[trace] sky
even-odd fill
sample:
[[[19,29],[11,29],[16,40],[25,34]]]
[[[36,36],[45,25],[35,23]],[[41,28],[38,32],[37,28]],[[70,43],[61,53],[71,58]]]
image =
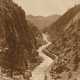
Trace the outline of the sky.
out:
[[[22,7],[25,11],[27,15],[41,16],[46,16],[58,14],[60,15],[64,14],[67,10],[75,5],[80,3],[80,0],[13,0],[17,3],[18,3],[19,6],[23,6]]]

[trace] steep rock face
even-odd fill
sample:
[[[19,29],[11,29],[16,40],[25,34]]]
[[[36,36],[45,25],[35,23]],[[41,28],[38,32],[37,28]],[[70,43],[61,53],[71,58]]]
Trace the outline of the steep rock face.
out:
[[[79,5],[75,6],[76,7],[70,9],[66,14],[64,14],[60,20],[64,20],[62,21],[60,21],[59,24],[60,25],[56,24],[54,25],[58,25],[55,28],[55,35],[57,36],[56,38],[50,46],[48,48],[50,52],[51,50],[53,55],[54,53],[57,57],[58,55],[58,58],[54,64],[52,64],[50,69],[49,72],[52,78],[54,78],[56,80],[60,79],[61,80],[73,80],[77,79],[78,80],[78,77],[80,80],[79,75],[80,77],[79,73],[80,75],[80,51],[79,53],[80,47],[80,5]],[[59,26],[60,27],[63,27],[61,28],[60,29],[59,31]],[[53,37],[54,39],[54,34]],[[61,22],[63,23],[60,23]]]
[[[35,41],[36,41],[36,37],[31,34],[33,34],[32,29],[34,32],[35,34],[35,30],[33,30],[33,27],[31,24],[30,26],[26,20],[25,15],[25,14],[24,10],[16,4],[11,0],[0,0],[0,24],[1,22],[0,27],[0,53],[1,53],[0,64],[3,69],[6,70],[6,69],[9,70],[11,78],[13,73],[13,72],[17,71],[22,74],[23,73],[25,72],[25,68],[26,70],[28,66],[28,62],[27,64],[28,61],[33,62],[37,61],[36,58],[36,56],[38,56],[36,49],[37,50],[36,46],[37,48]]]

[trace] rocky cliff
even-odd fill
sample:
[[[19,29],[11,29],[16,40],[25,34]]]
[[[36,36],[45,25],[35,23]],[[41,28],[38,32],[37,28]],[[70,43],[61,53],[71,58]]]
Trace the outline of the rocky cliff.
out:
[[[35,63],[37,61],[36,57],[38,57],[37,48],[40,47],[36,44],[38,44],[38,40],[36,39],[37,37],[35,36],[39,35],[38,32],[37,28],[34,28],[32,24],[29,24],[27,20],[26,19],[24,10],[16,4],[11,0],[0,0],[0,54],[1,52],[0,57],[0,63],[1,69],[3,69],[6,73],[7,75],[9,72],[9,76],[11,77],[13,76],[13,72],[17,72],[16,71],[20,74],[23,74],[24,73],[27,68],[28,70],[28,63],[30,62]],[[8,73],[6,71],[7,69]]]

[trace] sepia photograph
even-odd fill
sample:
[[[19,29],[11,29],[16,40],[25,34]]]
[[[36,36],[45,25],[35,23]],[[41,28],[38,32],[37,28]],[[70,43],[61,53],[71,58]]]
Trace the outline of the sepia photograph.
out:
[[[80,0],[0,0],[0,80],[80,80],[80,51],[79,53],[80,47],[80,4]]]

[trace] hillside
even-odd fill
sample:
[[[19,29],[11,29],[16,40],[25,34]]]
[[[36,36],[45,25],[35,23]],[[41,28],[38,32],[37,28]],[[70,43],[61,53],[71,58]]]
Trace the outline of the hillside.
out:
[[[60,79],[61,80],[79,80],[80,78],[80,51],[79,53],[80,47],[80,5],[76,5],[76,6],[67,11],[53,26],[54,26],[54,29],[51,25],[51,29],[52,27],[53,31],[55,34],[51,35],[54,40],[53,39],[52,44],[47,47],[46,50],[48,50],[51,55],[51,53],[57,56],[59,58],[56,60],[57,61],[53,63],[50,68],[48,74],[52,79],[56,80]],[[56,37],[53,36],[55,35]]]
[[[27,20],[31,21],[39,30],[42,30],[50,25],[54,22],[59,18],[59,15],[53,15],[45,17],[41,16],[36,16],[28,15],[27,18]]]
[[[77,6],[71,8],[66,12],[65,13],[65,14],[60,17],[55,23],[53,22],[49,27],[48,29],[47,27],[46,33],[47,31],[50,36],[53,41],[54,39],[55,38],[57,34],[58,37],[63,31],[63,30],[67,24],[71,21],[74,16],[77,16],[75,15],[79,12],[80,8],[79,6],[80,6],[80,5],[75,5]]]

